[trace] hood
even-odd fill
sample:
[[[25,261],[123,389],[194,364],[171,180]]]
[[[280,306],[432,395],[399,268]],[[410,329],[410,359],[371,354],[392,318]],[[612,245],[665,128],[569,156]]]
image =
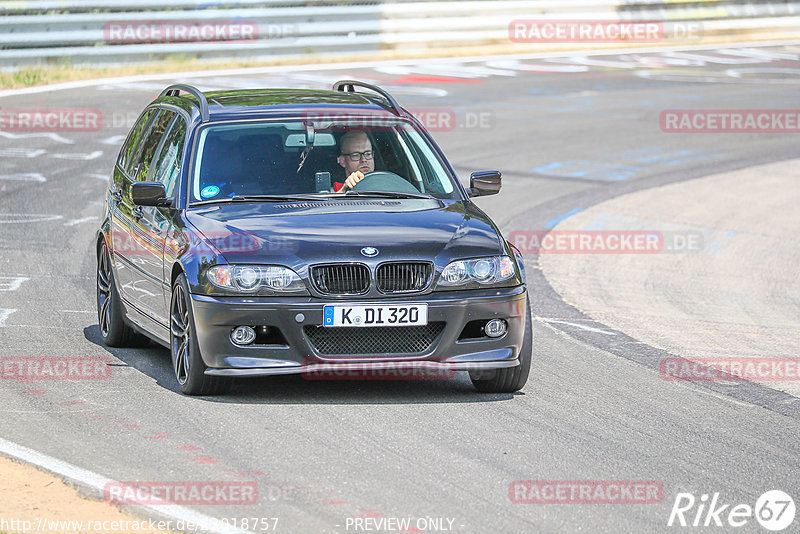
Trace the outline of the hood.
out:
[[[394,260],[424,259],[443,265],[454,259],[501,254],[506,252],[498,234],[488,217],[473,204],[460,201],[445,201],[421,199],[354,199],[323,202],[245,203],[222,204],[187,210],[186,218],[229,263],[281,264],[295,269],[315,263],[353,261],[372,263]],[[360,252],[363,247],[373,247],[379,250],[376,256],[368,258]]]

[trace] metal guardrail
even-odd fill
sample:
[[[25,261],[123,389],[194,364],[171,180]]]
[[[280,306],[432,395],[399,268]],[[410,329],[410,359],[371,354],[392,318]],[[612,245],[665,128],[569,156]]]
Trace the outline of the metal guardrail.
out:
[[[718,36],[763,33],[765,38],[800,38],[800,0],[767,1],[721,0],[569,0],[422,1],[408,0],[345,2],[305,2],[297,0],[237,0],[228,2],[208,0],[171,0],[167,3],[148,0],[33,0],[0,2],[0,65],[7,68],[40,63],[61,63],[98,65],[148,61],[176,57],[210,59],[258,59],[316,54],[361,54],[408,48],[429,48],[509,44],[508,24],[515,19],[562,19],[684,22],[701,21],[705,34]],[[145,42],[158,28],[167,31],[199,32],[199,28],[216,28],[218,40],[201,38],[196,41],[163,42],[164,36]]]

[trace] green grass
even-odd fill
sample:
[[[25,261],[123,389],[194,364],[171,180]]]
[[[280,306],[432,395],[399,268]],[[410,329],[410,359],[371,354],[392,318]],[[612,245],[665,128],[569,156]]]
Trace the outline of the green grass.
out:
[[[45,76],[43,69],[39,67],[28,67],[12,73],[4,73],[0,74],[0,86],[4,87],[9,86],[17,87],[18,86],[30,86],[42,83]]]

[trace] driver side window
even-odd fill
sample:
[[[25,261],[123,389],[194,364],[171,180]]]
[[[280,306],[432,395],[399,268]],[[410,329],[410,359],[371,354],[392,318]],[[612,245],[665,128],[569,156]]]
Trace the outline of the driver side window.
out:
[[[165,185],[167,197],[172,197],[180,171],[187,127],[184,118],[178,115],[166,137],[157,160],[154,165],[155,171],[152,179]]]
[[[138,148],[141,144],[142,139],[149,126],[151,121],[158,112],[158,109],[152,108],[145,111],[138,119],[128,136],[122,148],[118,157],[118,165],[129,174],[131,169],[133,162],[136,157],[138,152]]]
[[[139,181],[144,181],[150,174],[150,170],[154,159],[155,153],[168,128],[175,116],[175,112],[168,110],[161,110],[154,122],[142,144],[138,157],[132,168],[132,179]]]

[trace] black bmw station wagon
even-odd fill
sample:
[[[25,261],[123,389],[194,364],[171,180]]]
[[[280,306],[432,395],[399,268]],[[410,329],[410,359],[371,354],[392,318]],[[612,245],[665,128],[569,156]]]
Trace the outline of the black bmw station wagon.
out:
[[[201,92],[189,85],[168,86],[141,114],[122,147],[107,191],[105,215],[97,235],[97,303],[100,331],[107,346],[129,346],[145,336],[169,348],[179,390],[191,396],[227,392],[235,377],[371,368],[375,369],[467,371],[478,391],[511,392],[521,389],[527,380],[532,356],[532,327],[522,257],[470,197],[499,193],[502,175],[495,171],[474,172],[465,188],[428,131],[384,89],[352,80],[338,81],[330,91],[278,89]]]

